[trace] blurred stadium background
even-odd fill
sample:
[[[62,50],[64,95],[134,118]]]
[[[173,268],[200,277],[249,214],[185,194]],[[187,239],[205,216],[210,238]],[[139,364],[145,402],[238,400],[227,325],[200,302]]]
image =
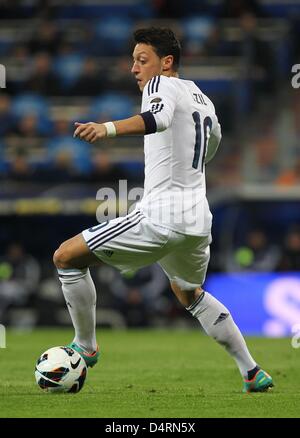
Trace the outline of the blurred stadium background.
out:
[[[140,111],[140,95],[130,73],[131,62],[132,32],[135,28],[151,25],[169,26],[179,35],[183,48],[181,76],[195,81],[215,104],[223,130],[223,141],[217,156],[207,168],[208,197],[214,216],[212,253],[206,288],[228,305],[244,334],[288,336],[294,324],[300,323],[300,91],[292,87],[292,65],[300,62],[300,1],[296,0],[92,0],[47,0],[1,0],[0,5],[0,62],[6,68],[6,88],[0,89],[0,323],[23,330],[39,326],[70,326],[70,321],[52,261],[52,253],[62,241],[96,223],[97,190],[102,187],[118,187],[118,179],[127,179],[129,188],[143,185],[143,151],[141,138],[111,139],[98,148],[72,138],[74,121],[104,121],[126,117]],[[161,271],[155,266],[143,269],[133,278],[125,280],[111,267],[103,265],[92,271],[98,290],[98,325],[109,327],[193,327],[197,324],[176,302]]]

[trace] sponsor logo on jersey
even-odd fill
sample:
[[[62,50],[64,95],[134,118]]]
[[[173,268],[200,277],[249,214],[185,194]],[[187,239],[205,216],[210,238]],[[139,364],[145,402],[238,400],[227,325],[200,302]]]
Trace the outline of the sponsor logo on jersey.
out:
[[[151,107],[151,113],[155,114],[161,111],[162,111],[162,110],[164,106],[164,104],[162,103],[158,104],[157,102],[155,105],[154,103]]]

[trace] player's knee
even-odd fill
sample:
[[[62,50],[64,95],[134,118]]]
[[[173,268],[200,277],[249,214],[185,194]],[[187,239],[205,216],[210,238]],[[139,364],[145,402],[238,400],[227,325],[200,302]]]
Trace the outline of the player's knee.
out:
[[[71,254],[70,250],[67,249],[66,245],[62,244],[54,253],[53,258],[53,262],[56,267],[60,269],[66,269],[71,268],[70,264],[71,260]]]
[[[173,292],[176,296],[179,301],[184,307],[188,307],[194,303],[197,298],[201,295],[203,291],[202,288],[189,289],[187,290],[183,287],[179,286],[176,282],[171,282],[170,284]]]

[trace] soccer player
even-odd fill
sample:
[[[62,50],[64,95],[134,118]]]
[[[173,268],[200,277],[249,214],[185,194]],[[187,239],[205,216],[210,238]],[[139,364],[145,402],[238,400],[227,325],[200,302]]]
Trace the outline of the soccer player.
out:
[[[272,378],[259,367],[249,352],[244,339],[226,307],[210,294],[202,289],[210,256],[211,230],[212,217],[206,197],[205,178],[205,166],[213,157],[219,145],[221,132],[213,103],[192,81],[180,79],[178,73],[180,58],[180,44],[171,29],[153,28],[135,30],[132,72],[143,95],[141,113],[127,119],[102,123],[76,123],[74,136],[91,143],[110,137],[129,135],[144,135],[145,169],[144,197],[131,214],[99,224],[64,242],[54,254],[54,262],[58,270],[63,292],[75,330],[75,338],[70,345],[84,357],[88,366],[94,366],[100,356],[95,335],[95,319],[96,291],[88,268],[102,261],[116,267],[123,272],[134,271],[144,266],[158,262],[170,280],[172,290],[181,303],[200,323],[204,330],[226,349],[235,361],[244,380],[243,392],[264,391],[273,386]]]

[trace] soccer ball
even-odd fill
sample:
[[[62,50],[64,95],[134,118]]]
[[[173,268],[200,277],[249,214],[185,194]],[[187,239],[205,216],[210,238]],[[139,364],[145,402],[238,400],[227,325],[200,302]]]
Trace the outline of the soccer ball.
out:
[[[43,353],[40,356],[36,363],[35,370],[35,376],[37,384],[44,390],[48,392],[60,392],[77,393],[82,389],[87,375],[87,368],[84,360],[78,352],[69,347],[62,346],[58,346],[49,349]]]

